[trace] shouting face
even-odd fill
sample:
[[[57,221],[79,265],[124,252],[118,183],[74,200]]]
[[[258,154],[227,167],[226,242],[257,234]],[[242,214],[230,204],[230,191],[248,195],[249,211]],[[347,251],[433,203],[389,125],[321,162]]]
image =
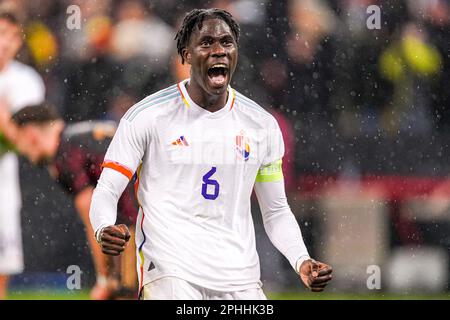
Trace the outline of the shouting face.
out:
[[[196,28],[191,36],[188,47],[184,49],[183,54],[184,59],[191,65],[191,81],[195,81],[208,95],[217,95],[224,94],[226,91],[236,67],[238,50],[236,40],[230,28],[226,22],[221,19],[215,18],[211,18],[203,21],[201,29]]]

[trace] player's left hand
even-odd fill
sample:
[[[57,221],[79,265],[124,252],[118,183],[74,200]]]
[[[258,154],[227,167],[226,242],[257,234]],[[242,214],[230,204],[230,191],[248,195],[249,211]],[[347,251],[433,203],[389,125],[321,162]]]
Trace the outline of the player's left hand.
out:
[[[326,286],[332,278],[332,267],[324,263],[310,259],[303,261],[300,267],[299,273],[302,280],[306,287],[307,287],[313,292],[319,292],[323,291]]]

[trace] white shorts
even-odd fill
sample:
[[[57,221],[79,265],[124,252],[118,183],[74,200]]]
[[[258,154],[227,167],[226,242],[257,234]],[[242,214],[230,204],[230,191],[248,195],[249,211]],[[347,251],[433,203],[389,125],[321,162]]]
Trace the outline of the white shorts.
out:
[[[140,298],[143,300],[267,300],[267,299],[261,288],[248,289],[240,291],[226,292],[216,291],[204,288],[191,283],[176,277],[164,277],[144,285]]]
[[[0,275],[9,275],[21,273],[24,267],[23,259],[20,212],[21,204],[21,197],[19,181],[18,166],[18,160],[15,154],[11,153],[0,155]]]

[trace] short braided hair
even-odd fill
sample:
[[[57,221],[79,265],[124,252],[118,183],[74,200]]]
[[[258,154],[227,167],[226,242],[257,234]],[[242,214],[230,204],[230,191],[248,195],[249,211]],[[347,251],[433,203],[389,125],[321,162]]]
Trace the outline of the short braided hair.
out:
[[[205,19],[209,19],[216,18],[220,19],[227,23],[231,30],[235,38],[236,42],[238,42],[240,34],[240,29],[239,25],[230,13],[222,9],[214,8],[212,9],[194,9],[187,13],[180,28],[176,34],[175,39],[177,42],[177,50],[179,55],[181,56],[182,64],[184,64],[184,58],[182,54],[184,47],[185,49],[188,45],[190,38],[195,27],[202,28],[203,22]]]

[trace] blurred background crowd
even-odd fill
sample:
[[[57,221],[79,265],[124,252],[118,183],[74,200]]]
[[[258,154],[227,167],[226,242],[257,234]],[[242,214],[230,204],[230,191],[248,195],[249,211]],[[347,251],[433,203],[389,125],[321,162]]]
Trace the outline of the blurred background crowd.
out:
[[[239,60],[232,86],[272,112],[279,121],[286,142],[285,177],[293,211],[297,214],[306,242],[310,244],[312,253],[332,264],[337,272],[335,290],[366,289],[366,265],[380,265],[387,288],[448,291],[450,232],[448,204],[450,188],[445,179],[450,173],[450,0],[283,0],[219,0],[215,1],[139,0],[41,0],[37,1],[3,0],[22,14],[25,19],[26,44],[18,59],[35,67],[45,80],[48,100],[56,104],[67,122],[100,119],[119,120],[129,107],[146,96],[189,76],[189,67],[181,64],[176,52],[174,37],[185,13],[191,9],[201,7],[219,7],[228,10],[240,23],[242,34],[239,46]],[[70,236],[76,223],[66,219],[73,209],[56,191],[49,197],[49,184],[43,177],[45,173],[32,168],[22,159],[24,243],[27,271],[63,271],[66,263],[77,263],[87,250],[83,239],[75,241]],[[295,275],[273,249],[257,223],[260,254],[266,286],[274,290],[285,290],[297,286]],[[371,5],[379,5],[381,29],[368,29],[366,22],[370,15],[366,10]],[[74,5],[81,9],[81,29],[68,29],[68,7]],[[37,239],[43,240],[50,254],[61,253],[55,260],[46,259]],[[433,276],[417,279],[424,267],[434,269]],[[50,227],[49,216],[60,222],[58,229]],[[399,271],[406,274],[404,278],[390,277]],[[36,190],[41,190],[41,196],[36,198]]]

